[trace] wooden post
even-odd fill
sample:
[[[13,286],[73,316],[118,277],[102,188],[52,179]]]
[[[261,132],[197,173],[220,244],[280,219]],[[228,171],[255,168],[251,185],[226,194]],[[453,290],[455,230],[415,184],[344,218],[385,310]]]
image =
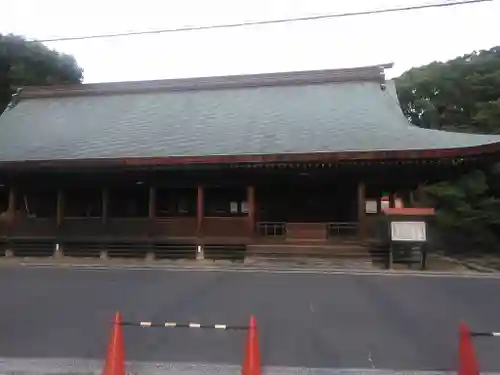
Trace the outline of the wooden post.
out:
[[[204,190],[203,186],[198,186],[197,191],[197,237],[201,236],[203,219],[204,215]]]
[[[197,227],[196,234],[198,239],[196,249],[196,260],[204,260],[204,246],[201,239],[203,227],[204,207],[205,206],[204,199],[204,190],[203,186],[198,186],[197,191],[197,208],[196,212],[197,218]]]
[[[65,203],[64,198],[64,191],[60,188],[57,193],[57,198],[56,219],[56,224],[58,228],[60,227],[63,221],[64,217],[64,207]]]
[[[65,203],[64,198],[64,192],[62,189],[58,189],[57,193],[56,206],[56,228],[60,228],[63,222],[64,218],[64,207]],[[57,242],[55,245],[54,253],[53,254],[54,258],[62,258],[63,256],[63,246],[61,243]]]
[[[156,189],[154,186],[150,186],[149,191],[149,199],[148,212],[149,224],[148,233],[152,232],[153,223],[156,216]],[[147,251],[145,260],[148,261],[154,261],[155,259],[155,252],[154,252],[152,247],[150,247]]]
[[[12,186],[9,191],[8,201],[7,218],[7,230],[9,231],[13,224],[15,215],[16,205],[16,189]],[[5,257],[10,257],[14,256],[14,252],[11,248],[7,248],[4,253]]]
[[[106,188],[105,187],[102,191],[102,223],[105,224],[107,223],[108,219],[108,214],[109,194],[109,190]]]
[[[381,205],[382,191],[379,189],[377,189],[377,212],[378,214],[382,213],[382,203]]]
[[[103,188],[102,191],[102,225],[106,225],[108,221],[108,216],[109,196],[109,192],[108,188]],[[108,253],[105,247],[104,246],[101,250],[100,255],[100,259],[107,259],[108,257]]]
[[[362,181],[358,183],[357,195],[358,205],[358,235],[361,240],[365,237],[365,206],[366,202],[365,185]]]
[[[249,234],[253,237],[255,233],[255,190],[254,186],[248,186],[247,189],[247,196],[248,214],[248,218]]]
[[[14,187],[11,187],[9,191],[7,216],[10,224],[13,220],[15,215],[15,211],[16,207],[15,208],[16,200],[16,191]]]
[[[154,219],[156,216],[156,188],[152,186],[151,186],[149,190],[149,204],[148,213],[149,219]]]
[[[395,208],[395,206],[396,192],[395,194],[392,190],[389,194],[390,209],[391,208]]]

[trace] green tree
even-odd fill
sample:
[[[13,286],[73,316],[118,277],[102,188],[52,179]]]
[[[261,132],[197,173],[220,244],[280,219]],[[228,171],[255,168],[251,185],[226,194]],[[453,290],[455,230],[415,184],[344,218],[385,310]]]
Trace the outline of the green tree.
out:
[[[447,233],[459,238],[458,242],[465,246],[473,244],[480,247],[475,247],[474,250],[491,249],[497,248],[499,238],[497,233],[500,228],[500,199],[494,196],[489,181],[494,175],[489,178],[487,174],[477,169],[452,181],[443,181],[426,187],[425,192],[436,208],[436,217],[438,226]]]
[[[440,182],[429,186],[425,189],[428,195],[435,200],[438,211],[437,219],[442,226],[464,230],[472,228],[478,228],[496,226],[500,226],[500,199],[493,197],[488,183],[487,176],[483,171],[477,170],[464,175],[457,179],[451,182]]]
[[[399,99],[404,113],[412,123],[420,127],[453,131],[492,134],[500,134],[500,46],[489,49],[471,53],[446,62],[434,62],[425,66],[411,69],[396,79]]]
[[[404,113],[412,123],[420,127],[450,131],[491,134],[500,134],[500,46],[492,49],[471,53],[446,62],[434,62],[425,66],[411,69],[396,79],[399,99]],[[500,232],[500,165],[496,164],[491,170],[476,170],[451,181],[443,181],[426,187],[426,192],[437,209],[437,223],[444,233],[451,234],[451,238],[458,239],[458,244],[475,244],[468,248],[483,249],[492,249],[491,243],[498,243],[498,237],[494,234]],[[456,249],[457,241],[451,248]],[[487,245],[482,248],[476,245]]]
[[[43,85],[66,84],[78,84],[82,82],[83,78],[83,70],[78,65],[74,57],[69,55],[60,53],[50,49],[41,43],[37,42],[28,41],[23,37],[10,34],[6,35],[0,35],[0,112],[1,114],[10,101],[12,95],[19,88],[24,86]]]

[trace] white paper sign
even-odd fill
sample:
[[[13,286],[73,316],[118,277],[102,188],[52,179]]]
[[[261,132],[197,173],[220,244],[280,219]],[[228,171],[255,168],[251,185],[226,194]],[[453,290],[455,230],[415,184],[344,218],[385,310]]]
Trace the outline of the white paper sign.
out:
[[[381,210],[383,211],[389,208],[390,208],[390,201],[388,200],[381,200]]]
[[[375,200],[367,200],[365,203],[365,213],[369,213],[369,214],[373,213],[377,213],[377,201]]]
[[[391,239],[394,241],[403,241],[426,242],[426,222],[405,222],[395,221],[391,223]]]
[[[399,198],[395,199],[395,208],[403,208],[404,204],[403,206],[403,200]]]
[[[238,202],[230,202],[230,212],[233,213],[238,213]]]
[[[242,201],[244,202],[241,202],[241,213],[248,213],[248,205],[246,201]]]

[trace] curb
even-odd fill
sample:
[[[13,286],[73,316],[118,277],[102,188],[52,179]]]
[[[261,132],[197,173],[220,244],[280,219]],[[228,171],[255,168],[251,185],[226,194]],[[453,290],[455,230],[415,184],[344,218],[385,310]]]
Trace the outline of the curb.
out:
[[[28,358],[24,359],[0,358],[0,374],[33,375],[49,374],[56,375],[97,375],[101,373],[103,360],[72,358]],[[241,375],[241,366],[228,364],[175,362],[156,362],[126,361],[127,374],[160,375],[172,374],[179,375],[205,375],[209,374],[230,375]],[[400,375],[404,374],[425,375],[454,375],[457,371],[415,370],[404,370],[361,368],[318,368],[275,366],[263,366],[263,375],[356,375],[360,374],[375,375]],[[484,374],[495,375],[500,375],[498,372],[484,372]]]
[[[0,262],[0,267],[19,266],[24,268],[45,269],[101,270],[102,271],[108,270],[153,271],[198,272],[209,272],[272,273],[305,274],[357,275],[376,276],[408,276],[431,277],[464,277],[487,278],[500,278],[500,272],[457,272],[435,271],[397,270],[371,270],[350,268],[350,269],[338,267],[325,268],[275,267],[224,266],[210,265],[170,265],[166,264],[160,265],[137,264],[133,265],[120,264],[79,264],[48,262],[24,262],[5,264]]]
[[[474,271],[485,273],[498,273],[499,271],[493,268],[488,267],[477,264],[473,262],[463,261],[459,260],[440,254],[435,254],[438,256],[443,259],[452,263],[461,265],[465,267]]]

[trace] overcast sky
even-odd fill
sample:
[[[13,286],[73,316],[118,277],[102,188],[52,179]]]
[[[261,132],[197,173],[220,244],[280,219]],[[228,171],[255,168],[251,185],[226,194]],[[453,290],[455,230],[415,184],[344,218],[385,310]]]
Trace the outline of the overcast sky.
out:
[[[394,62],[396,67],[389,72],[389,76],[396,76],[414,66],[419,66],[435,60],[445,60],[478,49],[485,49],[500,44],[500,0],[485,3],[397,13],[228,29],[210,30],[114,38],[48,43],[50,47],[73,55],[84,69],[85,82],[120,81],[316,69],[349,67]],[[55,0],[4,1],[0,18],[0,33],[13,33],[39,39],[59,37],[147,30],[304,16],[327,13],[337,13],[391,7],[441,2],[446,0],[303,0],[167,0],[91,0],[81,1]]]

